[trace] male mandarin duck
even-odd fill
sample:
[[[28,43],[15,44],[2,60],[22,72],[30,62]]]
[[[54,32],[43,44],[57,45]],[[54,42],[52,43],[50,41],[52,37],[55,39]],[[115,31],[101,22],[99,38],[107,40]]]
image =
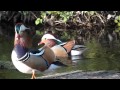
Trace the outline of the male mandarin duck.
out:
[[[52,63],[56,63],[55,62],[56,57],[53,51],[46,45],[45,45],[41,48],[35,51],[34,52],[30,51],[30,47],[32,46],[32,39],[33,33],[32,33],[30,28],[28,28],[21,23],[19,23],[15,25],[15,32],[14,43],[14,47],[12,51],[11,58],[14,65],[20,72],[25,73],[32,74],[32,79],[33,79],[37,78],[35,76],[35,72],[38,71],[42,72],[48,69]]]
[[[39,45],[43,43],[49,43],[49,46],[54,52],[57,56],[62,54],[64,56],[68,56],[68,54],[73,55],[80,55],[86,50],[86,46],[82,45],[75,45],[75,40],[72,40],[67,42],[63,42],[60,40],[54,37],[54,35],[50,33],[47,33],[42,36],[44,37],[42,37],[40,42],[38,43]],[[59,54],[60,49],[61,51]]]

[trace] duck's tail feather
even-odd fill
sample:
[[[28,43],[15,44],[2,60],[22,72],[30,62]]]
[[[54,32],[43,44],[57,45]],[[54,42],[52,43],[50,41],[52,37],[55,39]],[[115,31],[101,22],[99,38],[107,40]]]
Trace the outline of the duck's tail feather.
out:
[[[73,40],[68,42],[63,46],[67,51],[68,54],[74,46],[75,44],[75,40]]]
[[[73,45],[75,46],[71,49],[74,50],[80,48],[86,48],[86,46],[82,45]]]

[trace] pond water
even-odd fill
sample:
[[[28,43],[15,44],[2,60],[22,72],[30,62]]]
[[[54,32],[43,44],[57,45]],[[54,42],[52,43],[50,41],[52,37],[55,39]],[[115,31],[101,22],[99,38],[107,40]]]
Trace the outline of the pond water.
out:
[[[49,69],[42,73],[37,73],[36,76],[39,77],[44,75],[48,75],[56,73],[59,73],[77,70],[89,71],[93,71],[106,70],[116,70],[116,71],[120,70],[120,64],[119,60],[113,60],[115,61],[108,59],[110,60],[103,59],[103,58],[96,60],[98,59],[88,59],[81,56],[79,56],[81,58],[78,58],[78,56],[77,57],[77,59],[75,59],[74,60],[72,56],[71,61],[72,61],[70,65],[69,61],[70,59],[66,61],[65,62],[65,63],[69,63],[67,67],[53,65],[53,63]],[[0,69],[0,79],[29,79],[31,78],[31,74],[24,74],[20,72],[19,71],[14,69],[15,70]],[[76,56],[74,57],[75,58]]]
[[[75,60],[72,60],[72,57],[70,61],[70,59],[66,60],[64,60],[66,61],[62,63],[66,63],[69,65],[67,67],[59,66],[52,64],[51,65],[48,70],[45,71],[41,73],[37,72],[36,75],[37,76],[41,76],[45,75],[52,74],[59,72],[65,72],[68,67],[70,67],[74,66],[77,62],[78,61],[82,60],[82,57],[80,56],[75,56],[73,59]],[[25,74],[20,72],[16,69],[8,69],[10,70],[6,69],[0,69],[0,79],[30,79],[31,78],[31,74]],[[77,58],[77,59],[74,58],[78,57]],[[69,69],[72,70],[72,69],[73,68]],[[71,63],[69,62],[71,61]],[[65,70],[62,70],[63,69]]]

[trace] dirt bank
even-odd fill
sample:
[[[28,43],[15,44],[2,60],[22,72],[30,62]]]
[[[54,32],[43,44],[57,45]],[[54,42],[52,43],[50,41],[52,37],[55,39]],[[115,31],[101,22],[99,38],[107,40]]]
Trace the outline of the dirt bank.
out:
[[[49,75],[36,78],[38,79],[120,79],[120,72],[116,71],[94,71],[86,72],[79,70],[75,71],[73,71],[65,73],[59,73],[61,74],[58,73],[53,75]]]

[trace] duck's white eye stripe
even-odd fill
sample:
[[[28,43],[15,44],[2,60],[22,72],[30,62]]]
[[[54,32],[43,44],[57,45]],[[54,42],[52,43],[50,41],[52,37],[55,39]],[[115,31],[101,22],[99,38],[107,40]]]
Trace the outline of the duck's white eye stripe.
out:
[[[20,26],[20,31],[23,31],[27,29],[31,29],[29,28],[28,28],[23,25]]]
[[[15,33],[16,31],[16,26],[15,28]]]

